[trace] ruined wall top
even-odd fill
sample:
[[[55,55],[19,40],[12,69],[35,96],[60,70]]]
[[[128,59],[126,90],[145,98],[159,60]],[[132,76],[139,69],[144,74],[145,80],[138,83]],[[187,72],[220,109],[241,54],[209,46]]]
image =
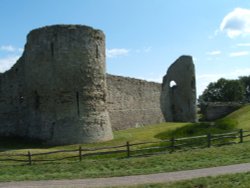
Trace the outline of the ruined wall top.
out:
[[[79,32],[85,31],[83,32],[87,33],[85,32],[99,35],[98,34],[102,36],[103,38],[104,34],[101,30],[97,29],[95,29],[92,27],[84,25],[80,25],[64,24],[58,24],[56,25],[46,26],[34,29],[29,32],[27,36],[27,40],[32,39],[31,37],[35,37],[40,35],[42,31],[43,32],[48,32],[53,31],[58,33],[62,33],[66,31],[64,30],[72,30],[70,31],[77,30]]]

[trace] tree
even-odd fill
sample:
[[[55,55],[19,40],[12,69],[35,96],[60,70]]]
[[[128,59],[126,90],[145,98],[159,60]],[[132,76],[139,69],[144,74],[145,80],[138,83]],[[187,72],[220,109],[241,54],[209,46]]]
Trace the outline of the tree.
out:
[[[218,82],[213,82],[209,84],[202,94],[203,95],[199,96],[199,101],[200,103],[205,102],[231,102],[242,101],[244,98],[245,90],[244,92],[244,87],[243,83],[239,80],[229,80],[222,78],[217,81]]]
[[[250,102],[250,76],[243,76],[239,77],[239,79],[242,83],[244,87],[245,93],[245,100],[248,102]]]

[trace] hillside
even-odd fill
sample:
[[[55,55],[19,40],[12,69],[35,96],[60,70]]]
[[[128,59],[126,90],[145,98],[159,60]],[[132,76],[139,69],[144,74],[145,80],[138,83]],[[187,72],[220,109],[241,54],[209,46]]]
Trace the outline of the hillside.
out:
[[[227,121],[235,123],[236,128],[242,129],[240,128],[250,130],[250,105],[247,105],[234,112],[230,114],[224,118],[223,119]]]

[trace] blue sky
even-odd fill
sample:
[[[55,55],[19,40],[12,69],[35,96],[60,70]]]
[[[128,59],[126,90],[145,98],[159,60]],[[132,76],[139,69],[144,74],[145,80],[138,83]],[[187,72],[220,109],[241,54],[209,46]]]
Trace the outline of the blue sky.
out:
[[[11,67],[21,55],[26,41],[26,36],[30,30],[47,25],[60,24],[81,24],[91,26],[95,28],[103,30],[106,36],[106,54],[107,72],[112,74],[132,77],[161,82],[169,66],[180,56],[185,54],[193,56],[196,69],[196,75],[198,95],[205,89],[209,82],[214,81],[222,77],[232,79],[245,75],[250,75],[250,1],[244,0],[125,0],[44,0],[40,1],[36,0],[0,0],[0,72],[3,72]]]

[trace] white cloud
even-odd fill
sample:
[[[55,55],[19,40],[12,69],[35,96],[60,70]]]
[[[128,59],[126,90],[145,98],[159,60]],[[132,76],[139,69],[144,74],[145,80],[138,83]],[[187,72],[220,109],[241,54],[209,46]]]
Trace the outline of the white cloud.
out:
[[[0,46],[0,51],[11,52],[23,52],[23,48],[17,48],[11,45],[4,45]]]
[[[250,47],[250,43],[238,43],[237,46],[242,47]]]
[[[129,52],[129,50],[128,49],[120,48],[115,48],[113,49],[107,49],[106,51],[106,55],[108,58],[112,58],[120,56],[124,56],[128,54]]]
[[[207,55],[211,55],[212,56],[221,54],[221,51],[217,50],[209,52],[207,52]]]
[[[223,19],[220,25],[220,30],[224,32],[229,36],[227,37],[233,38],[242,35],[246,35],[250,34],[250,9],[236,8],[232,11],[233,12],[228,13]]]
[[[5,71],[10,69],[16,62],[19,58],[19,56],[9,56],[11,57],[1,58],[0,61],[0,72],[5,72]]]
[[[16,51],[16,48],[11,45],[2,45],[0,48],[1,51],[13,52]]]
[[[237,52],[233,52],[228,55],[231,57],[236,57],[249,55],[249,52],[247,51],[241,51]]]

